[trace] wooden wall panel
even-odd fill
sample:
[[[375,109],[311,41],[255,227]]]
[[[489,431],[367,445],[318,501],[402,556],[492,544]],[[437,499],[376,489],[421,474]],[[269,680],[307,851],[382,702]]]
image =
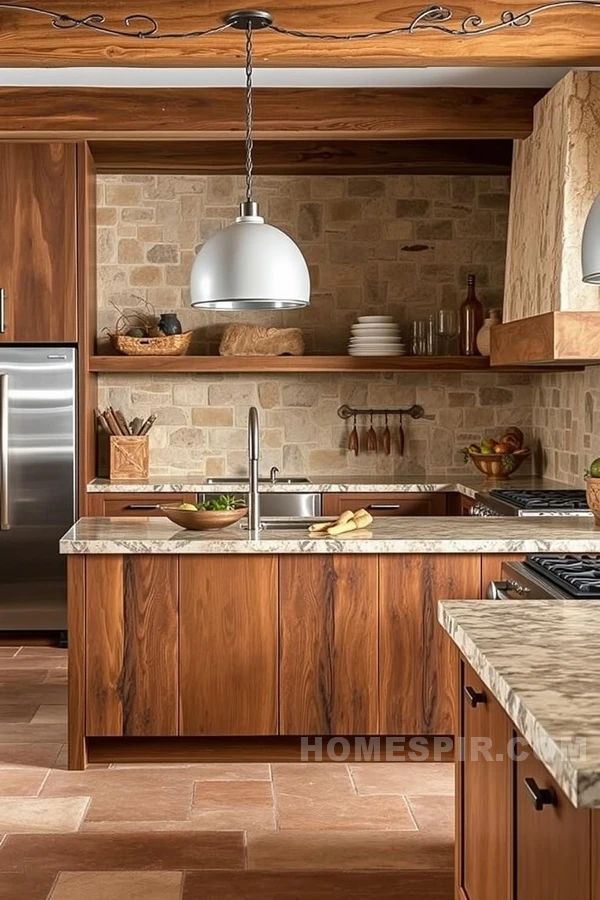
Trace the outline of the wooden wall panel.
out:
[[[114,556],[88,556],[86,581],[87,597],[86,611],[87,627],[87,681],[88,689],[87,734],[100,736],[170,736],[178,734],[178,566],[176,557],[167,555]]]
[[[600,358],[600,311],[590,312],[554,311],[494,326],[491,330],[491,363],[493,367],[527,364],[536,365],[553,364],[560,365],[572,362],[583,364],[587,362],[597,362]]]
[[[86,560],[86,670],[87,692],[86,733],[90,735],[118,736],[123,734],[123,720],[121,694],[121,676],[123,664],[124,613],[123,604],[123,557],[116,555],[89,555]]]
[[[289,555],[280,557],[281,658],[280,675],[280,717],[282,734],[372,734],[377,732],[378,722],[377,680],[378,662],[378,564],[376,556],[348,555],[311,556]]]
[[[189,556],[181,555],[180,560],[180,641],[181,735],[272,735],[278,732],[277,696],[278,692],[278,556],[240,555]]]
[[[79,464],[78,475],[79,481],[78,490],[79,516],[88,515],[89,496],[86,491],[86,484],[96,476],[96,426],[94,410],[97,405],[97,376],[89,371],[90,358],[94,355],[97,327],[96,254],[97,250],[96,215],[96,170],[94,160],[87,144],[79,143],[76,150],[77,194],[77,324],[79,391],[78,410],[78,456]]]
[[[441,140],[367,141],[351,140],[329,141],[264,140],[254,142],[254,173],[259,174],[303,174],[312,175],[335,174],[423,174],[440,175],[511,174],[512,140]],[[98,171],[104,173],[243,174],[245,170],[244,142],[240,141],[188,141],[93,141],[91,149]]]
[[[161,34],[202,31],[220,25],[231,4],[185,0],[146,0],[142,7],[132,8],[130,0],[114,0],[84,6],[77,0],[60,0],[59,12],[77,17],[94,12],[106,14],[106,26],[126,31],[126,36],[105,35],[83,28],[53,28],[51,18],[15,10],[0,11],[0,49],[5,66],[193,66],[238,66],[242,64],[243,35],[232,31],[191,39],[140,40],[128,37],[124,18],[137,10],[155,17]],[[474,66],[597,65],[600,30],[594,9],[572,7],[565,16],[564,10],[539,14],[528,28],[506,28],[478,37],[451,36],[429,30],[352,42],[304,40],[262,31],[254,39],[257,66]],[[307,0],[270,0],[268,7],[277,25],[290,29],[339,34],[376,31],[409,26],[417,14],[427,8],[427,4],[406,5],[389,0]],[[506,6],[503,0],[479,0],[477,5],[456,7],[449,27],[459,29],[463,17],[476,11],[487,27],[499,23]],[[531,8],[531,0],[520,0],[510,7],[515,14]],[[140,19],[133,21],[130,31],[134,34],[148,25]]]
[[[379,653],[380,731],[386,734],[442,734],[454,734],[456,656],[451,643],[437,622],[437,601],[447,599],[478,599],[480,595],[481,568],[479,555],[415,555],[381,556],[379,564],[380,604],[380,649]]]
[[[85,769],[87,761],[85,736],[86,730],[86,619],[85,614],[86,556],[68,555],[67,560],[68,594],[68,631],[70,644],[68,670],[68,769]]]
[[[533,106],[545,92],[537,89],[428,88],[327,88],[257,88],[254,93],[254,139],[332,140],[463,139],[479,138],[502,139],[523,138],[530,134],[533,126]],[[244,91],[236,88],[116,88],[0,88],[0,138],[60,138],[74,140],[121,138],[197,140],[244,140]]]
[[[76,191],[75,146],[61,143],[5,143],[0,141],[0,219],[3,224],[0,245],[0,286],[5,292],[6,330],[0,337],[0,342],[41,343],[75,343],[77,339],[76,320]]]

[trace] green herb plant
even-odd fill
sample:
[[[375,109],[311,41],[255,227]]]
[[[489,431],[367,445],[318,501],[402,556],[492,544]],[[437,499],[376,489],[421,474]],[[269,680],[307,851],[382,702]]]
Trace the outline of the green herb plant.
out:
[[[245,506],[244,500],[234,495],[222,495],[216,499],[206,500],[195,505],[198,511],[232,511],[241,508]]]

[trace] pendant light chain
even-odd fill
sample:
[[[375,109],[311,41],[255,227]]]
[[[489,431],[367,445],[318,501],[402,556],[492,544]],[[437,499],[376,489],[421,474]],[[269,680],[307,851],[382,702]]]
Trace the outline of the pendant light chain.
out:
[[[252,89],[252,77],[253,73],[252,62],[252,25],[249,21],[246,32],[246,64],[245,68],[246,76],[246,135],[245,140],[246,162],[246,200],[249,204],[252,199],[253,159],[253,136],[252,132],[253,122]]]

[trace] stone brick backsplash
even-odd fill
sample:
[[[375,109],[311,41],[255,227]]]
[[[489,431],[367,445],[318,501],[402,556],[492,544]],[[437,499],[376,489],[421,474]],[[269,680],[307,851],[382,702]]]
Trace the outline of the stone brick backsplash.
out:
[[[361,313],[390,314],[404,326],[444,304],[458,306],[466,294],[466,276],[471,271],[477,274],[478,295],[488,307],[502,307],[509,186],[507,177],[418,176],[260,176],[255,179],[255,194],[268,221],[286,230],[301,246],[310,267],[312,286],[311,306],[299,311],[251,313],[255,324],[299,326],[304,330],[308,352],[345,353],[350,326]],[[192,353],[216,353],[224,324],[249,321],[248,313],[227,314],[192,310],[189,305],[189,274],[196,251],[215,230],[233,222],[244,191],[242,176],[100,175],[98,193],[99,345],[106,345],[104,328],[114,326],[117,315],[110,302],[123,307],[139,306],[138,297],[150,302],[158,312],[177,311],[185,328],[194,330]]]
[[[257,177],[255,194],[267,219],[296,238],[311,266],[312,304],[305,310],[279,313],[227,314],[194,311],[189,306],[189,273],[196,250],[216,229],[233,222],[244,187],[243,178],[230,176],[105,175],[99,177],[99,329],[114,325],[117,314],[110,305],[137,306],[136,296],[149,301],[158,312],[177,311],[186,329],[194,329],[193,353],[216,353],[224,323],[249,321],[259,324],[300,326],[305,334],[308,352],[345,353],[350,325],[360,313],[390,314],[403,325],[444,305],[458,306],[465,295],[467,272],[478,274],[478,294],[488,307],[502,306],[509,179],[502,177],[325,176]],[[171,376],[100,375],[100,405],[120,407],[130,416],[157,412],[158,420],[150,434],[151,470],[157,474],[245,475],[247,407],[255,403],[261,411],[262,471],[276,464],[285,474],[377,474],[464,473],[460,447],[513,423],[529,429],[532,421],[533,380],[527,375],[437,374],[346,374],[331,375]],[[350,425],[336,416],[339,406],[409,406],[417,401],[425,407],[427,420],[405,420],[406,452],[403,459],[397,453],[397,420],[389,420],[395,438],[392,456],[362,452],[356,458],[346,450]],[[369,423],[361,422],[362,444]],[[384,421],[376,421],[380,435]]]
[[[585,468],[596,458],[600,456],[600,366],[589,366],[584,371],[541,374],[535,378],[533,416],[533,431],[538,448],[537,469],[549,477],[582,487]]]
[[[157,413],[158,419],[150,434],[150,464],[153,474],[172,475],[194,473],[212,476],[247,474],[246,426],[249,405],[256,404],[260,411],[262,446],[261,470],[264,474],[275,464],[286,475],[323,474],[367,474],[376,475],[461,474],[475,470],[463,464],[460,448],[487,435],[499,434],[506,425],[519,424],[531,436],[533,397],[532,375],[524,374],[345,374],[323,375],[208,375],[100,375],[100,406],[120,407],[128,417]],[[390,456],[365,452],[364,448],[368,420],[360,420],[361,452],[357,458],[346,449],[351,425],[338,417],[337,410],[343,404],[359,407],[407,407],[415,403],[423,404],[427,417],[423,420],[405,420],[406,446],[404,458],[397,455],[397,419],[389,420],[395,442]],[[380,417],[374,423],[380,436],[384,423]]]

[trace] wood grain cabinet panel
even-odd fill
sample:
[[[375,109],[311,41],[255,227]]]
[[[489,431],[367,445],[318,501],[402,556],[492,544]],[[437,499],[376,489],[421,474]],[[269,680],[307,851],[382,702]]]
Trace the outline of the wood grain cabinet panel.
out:
[[[130,494],[106,492],[108,493],[88,493],[88,512],[89,516],[108,517],[156,517],[165,516],[160,506],[167,505],[178,505],[182,503],[196,503],[196,494],[158,493],[154,494],[134,492]]]
[[[278,560],[276,556],[240,555],[180,556],[180,611],[181,735],[276,735],[278,730],[277,698],[278,638]]]
[[[469,666],[463,663],[462,667],[459,735],[464,738],[462,759],[458,762],[457,811],[461,838],[457,854],[457,877],[464,896],[470,900],[512,900],[511,887],[512,783],[511,772],[512,762],[506,752],[513,733],[509,719],[481,681]],[[524,900],[529,900],[533,895],[525,895]]]
[[[540,897],[546,900],[589,900],[591,887],[591,811],[574,808],[540,761],[535,758],[530,748],[524,747],[528,757],[515,762],[515,834],[516,900]],[[536,810],[526,778],[533,789],[551,790],[555,802]]]
[[[382,555],[379,559],[380,624],[379,633],[379,668],[380,732],[386,734],[415,735],[442,735],[454,733],[456,649],[437,622],[437,602],[446,599],[477,599],[480,595],[480,557],[476,555]]]
[[[378,560],[376,556],[331,554],[314,556],[290,555],[280,557],[281,660],[280,669],[280,717],[282,734],[371,734],[377,732],[378,720],[377,702]]]
[[[177,558],[166,555],[92,555],[86,558],[86,593],[87,695],[86,732],[93,736],[170,736],[178,734],[178,577]]]
[[[324,493],[323,498],[323,515],[328,516],[337,516],[344,510],[357,510],[363,508],[367,509],[374,517],[419,516],[426,516],[445,515],[446,509],[446,495],[441,493],[424,493],[405,492],[399,493],[364,494],[348,493]]]
[[[502,567],[504,564],[523,561],[525,558],[525,554],[485,554],[481,556],[481,598],[486,600],[488,588],[491,582],[503,580]]]
[[[0,341],[30,343],[77,342],[76,311],[76,149],[74,144],[52,143],[0,143],[0,219],[2,223],[2,239],[0,243],[0,286],[4,291],[5,330],[0,335]]]

